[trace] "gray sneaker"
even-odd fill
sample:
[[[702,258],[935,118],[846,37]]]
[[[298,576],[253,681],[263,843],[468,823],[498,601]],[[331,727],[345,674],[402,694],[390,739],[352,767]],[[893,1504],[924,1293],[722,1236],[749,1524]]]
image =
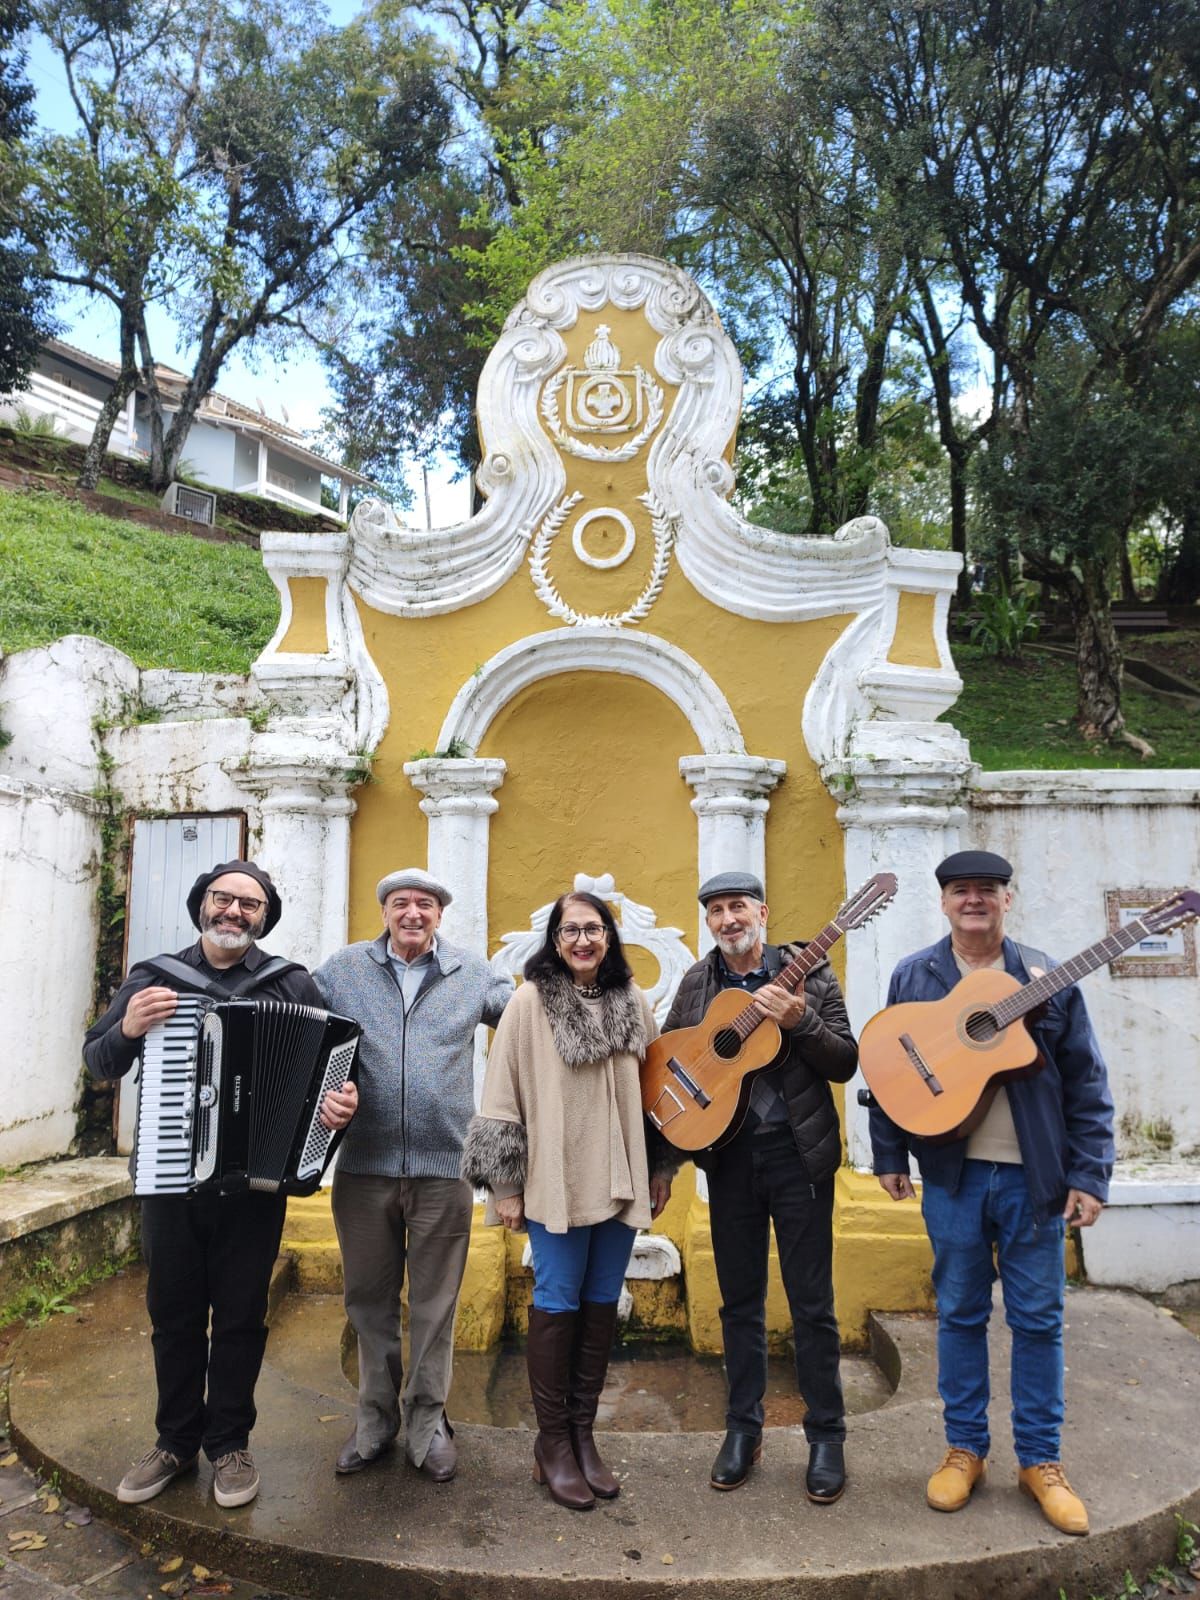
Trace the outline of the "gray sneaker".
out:
[[[224,1508],[234,1508],[248,1503],[256,1497],[259,1491],[260,1479],[249,1450],[241,1449],[227,1453],[214,1462],[213,1491],[217,1504]]]
[[[197,1455],[183,1461],[170,1451],[155,1447],[144,1454],[126,1473],[117,1488],[117,1497],[120,1502],[134,1504],[147,1501],[157,1496],[178,1476],[193,1469],[197,1462]]]

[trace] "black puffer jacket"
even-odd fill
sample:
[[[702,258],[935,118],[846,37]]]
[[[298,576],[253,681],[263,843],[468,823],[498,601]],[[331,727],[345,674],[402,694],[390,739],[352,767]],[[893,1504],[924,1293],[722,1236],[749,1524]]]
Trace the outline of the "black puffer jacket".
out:
[[[821,1182],[831,1177],[841,1163],[842,1143],[837,1113],[830,1088],[831,1082],[848,1082],[857,1068],[858,1052],[838,982],[828,961],[822,961],[805,980],[806,1011],[798,1027],[784,1032],[784,1046],[774,1064],[766,1070],[786,1101],[791,1129],[811,1183]],[[662,1031],[698,1025],[719,989],[719,951],[715,948],[683,976]],[[803,940],[787,946],[764,946],[768,971],[772,979],[804,949]],[[698,1152],[694,1160],[704,1171],[711,1171],[720,1159],[720,1150]]]

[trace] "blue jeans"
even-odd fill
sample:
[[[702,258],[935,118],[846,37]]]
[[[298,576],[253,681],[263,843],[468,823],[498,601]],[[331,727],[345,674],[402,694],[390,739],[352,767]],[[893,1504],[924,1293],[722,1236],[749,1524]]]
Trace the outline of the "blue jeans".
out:
[[[1013,1440],[1021,1467],[1060,1459],[1063,1395],[1064,1222],[1061,1216],[1038,1222],[1031,1207],[1024,1172],[1021,1165],[967,1160],[957,1194],[926,1181],[921,1205],[934,1253],[933,1280],[937,1296],[939,1385],[947,1443],[986,1457],[989,1449],[988,1413],[989,1387],[987,1331],[997,1267],[1012,1341],[1011,1383]]]
[[[550,1233],[541,1223],[527,1219],[534,1271],[533,1304],[541,1310],[553,1313],[578,1311],[581,1301],[599,1304],[618,1302],[637,1230],[613,1218],[597,1225],[569,1228],[566,1233]]]

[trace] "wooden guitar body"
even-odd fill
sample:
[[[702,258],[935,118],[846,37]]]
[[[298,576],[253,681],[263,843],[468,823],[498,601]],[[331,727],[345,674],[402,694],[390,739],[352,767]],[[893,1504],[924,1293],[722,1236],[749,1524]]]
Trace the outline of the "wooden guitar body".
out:
[[[967,974],[943,1000],[895,1004],[870,1019],[859,1039],[859,1064],[873,1096],[893,1122],[910,1134],[938,1142],[962,1136],[981,1121],[1000,1083],[1035,1073],[1042,1065],[1036,1043],[1020,1018],[997,1030],[991,1019],[990,1008],[1023,988],[1019,980],[1001,969],[984,968]]]
[[[719,990],[699,1024],[662,1035],[650,1045],[641,1072],[642,1105],[647,1116],[677,1148],[692,1152],[724,1143],[737,1132],[746,1113],[750,1092],[749,1075],[771,1064],[781,1051],[782,1033],[771,1019],[760,1021],[746,1039],[740,1039],[731,1024],[754,1003],[752,994],[738,989]]]

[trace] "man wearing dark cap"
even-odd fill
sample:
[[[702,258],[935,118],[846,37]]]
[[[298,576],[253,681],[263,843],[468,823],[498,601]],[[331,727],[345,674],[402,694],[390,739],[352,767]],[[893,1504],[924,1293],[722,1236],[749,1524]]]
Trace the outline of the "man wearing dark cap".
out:
[[[948,1513],[962,1509],[985,1474],[989,1445],[987,1328],[997,1270],[1012,1338],[1012,1411],[1019,1484],[1058,1530],[1075,1535],[1088,1532],[1087,1510],[1066,1479],[1059,1450],[1063,1415],[1064,1226],[1091,1226],[1106,1200],[1114,1156],[1112,1099],[1081,991],[1071,984],[1028,1019],[1045,1064],[1038,1074],[999,1087],[983,1118],[966,1137],[936,1144],[905,1134],[876,1105],[869,1111],[875,1169],[882,1186],[895,1201],[914,1196],[908,1156],[915,1155],[924,1181],[923,1211],[934,1254],[933,1278],[938,1308],[939,1386],[948,1449],[926,1486],[929,1506]],[[950,935],[900,962],[892,976],[886,1004],[941,1000],[968,972],[995,966],[1025,983],[1055,963],[1006,936],[1005,922],[1013,900],[1011,864],[997,854],[971,850],[953,854],[935,870]]]
[[[830,1084],[849,1081],[857,1066],[857,1051],[836,977],[826,960],[816,966],[796,995],[774,981],[802,947],[766,944],[767,907],[762,883],[750,872],[724,872],[706,880],[698,894],[715,947],[683,976],[663,1031],[698,1025],[719,990],[733,988],[748,992],[783,1031],[783,1046],[774,1064],[754,1075],[748,1113],[738,1134],[720,1149],[698,1152],[694,1161],[707,1174],[714,1257],[722,1299],[721,1318],[729,1390],[725,1439],[711,1471],[711,1486],[724,1491],[740,1487],[761,1455],[767,1363],[765,1310],[770,1227],[774,1225],[782,1276],[792,1316],[798,1386],[807,1406],[804,1425],[811,1452],[805,1487],[814,1504],[832,1504],[845,1489],[844,1410],[839,1370],[840,1345],[832,1285],[832,1226],[834,1178],[842,1156],[841,1132]]]
[[[151,1318],[158,1399],[156,1444],[125,1474],[116,1492],[120,1501],[137,1504],[157,1496],[173,1479],[195,1466],[201,1447],[213,1466],[213,1496],[223,1508],[246,1504],[258,1494],[259,1476],[247,1445],[255,1420],[254,1391],[266,1343],[265,1317],[270,1274],[279,1249],[286,1206],[286,1194],[247,1193],[145,1196],[142,1200],[142,1253],[147,1266],[147,1306]],[[270,877],[252,861],[231,861],[198,877],[185,902],[201,938],[185,950],[133,966],[106,1013],[86,1032],[83,1059],[98,1079],[121,1079],[139,1061],[146,1031],[174,1015],[180,992],[201,991],[221,997],[246,996],[322,1006],[320,995],[304,967],[267,954],[256,944],[279,920],[282,905]],[[321,1118],[331,1129],[347,1126],[357,1106],[357,1092],[353,1084],[325,1096]]]
[[[471,1185],[459,1178],[463,1141],[474,1110],[473,1044],[478,1025],[495,1026],[513,990],[512,978],[494,971],[482,956],[444,940],[437,931],[452,894],[445,884],[415,866],[389,873],[376,885],[384,931],[374,940],[351,944],[326,960],[313,976],[328,1006],[359,1020],[361,1109],[340,1149],[331,1202],[343,1261],[345,1307],[357,1337],[359,1385],[356,1425],[336,1457],[337,1474],[357,1474],[386,1455],[403,1422],[405,1451],[411,1464],[437,1483],[448,1481],[457,1471],[457,1449],[445,1409],[451,1381],[455,1311],[468,1253],[474,1196]],[[404,1375],[401,1345],[401,1291],[408,1277],[409,1371]]]

